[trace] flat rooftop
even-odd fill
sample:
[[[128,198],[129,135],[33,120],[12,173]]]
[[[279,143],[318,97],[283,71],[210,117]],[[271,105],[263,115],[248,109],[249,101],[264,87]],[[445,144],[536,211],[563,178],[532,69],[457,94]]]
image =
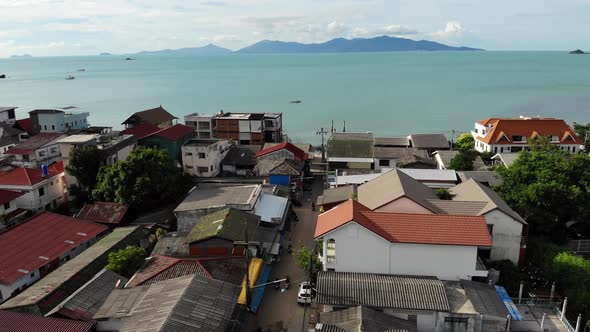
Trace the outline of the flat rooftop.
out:
[[[57,143],[68,143],[77,144],[86,143],[96,139],[97,137],[96,135],[92,134],[76,134],[78,135],[73,135],[65,137],[57,141]]]
[[[173,211],[176,212],[190,211],[210,208],[213,207],[218,207],[253,204],[256,200],[261,191],[261,185],[247,185],[245,186],[222,187],[208,188],[194,188],[184,201]]]

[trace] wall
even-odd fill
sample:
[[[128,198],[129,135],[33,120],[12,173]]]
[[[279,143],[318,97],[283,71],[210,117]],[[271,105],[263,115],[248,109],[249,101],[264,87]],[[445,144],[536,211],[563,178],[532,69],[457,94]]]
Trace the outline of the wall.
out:
[[[394,201],[391,202],[375,210],[375,211],[380,212],[387,212],[406,213],[429,214],[433,214],[432,212],[419,204],[408,198],[404,196]]]
[[[18,208],[37,211],[36,210],[44,209],[45,205],[52,203],[54,204],[51,208],[58,206],[67,200],[67,191],[62,180],[63,172],[60,175],[50,178],[32,186],[9,186],[5,185],[1,187],[1,189],[12,190],[23,192],[25,194],[17,198],[15,202]],[[44,187],[44,195],[39,197],[39,188]]]
[[[362,162],[349,162],[347,166],[351,169],[372,169],[372,163]]]
[[[196,176],[211,177],[218,175],[221,170],[221,166],[220,163],[227,154],[229,150],[229,146],[228,141],[222,140],[208,146],[200,145],[184,145],[182,148],[182,160],[185,173]],[[206,172],[199,172],[198,167],[208,168]],[[205,158],[199,158],[199,153],[205,153]]]
[[[396,168],[396,161],[397,160],[393,159],[375,158],[374,167],[375,170],[388,169],[392,169]],[[379,166],[380,159],[381,160],[389,160],[389,166]]]
[[[257,163],[256,168],[259,176],[264,176],[268,175],[269,171],[277,165],[273,165],[277,161],[282,161],[285,159],[294,159],[294,154],[286,149],[282,149],[277,151],[261,156],[257,158]]]
[[[196,243],[191,243],[189,246],[189,255],[193,257],[209,257],[230,256],[232,255],[233,243],[234,242],[223,239],[217,238],[214,238]]]
[[[17,290],[21,287],[25,286],[29,286],[36,282],[36,281],[40,279],[40,275],[39,270],[35,270],[24,276],[19,279],[13,283],[9,285],[0,284],[0,291],[2,299],[0,299],[0,303],[5,301],[12,297],[12,293]]]
[[[518,265],[520,252],[520,247],[523,225],[498,209],[495,209],[485,214],[486,222],[489,225],[493,225],[492,236],[492,240],[493,244],[490,255],[490,259],[493,261],[507,259]]]

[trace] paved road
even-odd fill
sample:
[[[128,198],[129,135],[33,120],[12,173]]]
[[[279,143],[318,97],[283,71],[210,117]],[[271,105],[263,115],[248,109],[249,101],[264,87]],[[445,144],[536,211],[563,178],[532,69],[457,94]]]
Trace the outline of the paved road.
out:
[[[274,280],[275,277],[281,279],[288,275],[291,281],[291,286],[287,291],[283,292],[270,287],[266,291],[260,308],[257,317],[257,323],[263,332],[296,331],[308,331],[309,307],[306,309],[305,321],[303,316],[304,312],[304,306],[297,303],[297,288],[299,283],[305,279],[305,274],[298,267],[294,256],[288,255],[285,249],[285,255],[282,256],[280,261],[275,263],[272,270],[270,279]],[[315,244],[313,240],[313,236],[318,212],[311,211],[311,204],[322,191],[323,182],[323,178],[316,178],[312,187],[312,193],[307,192],[302,202],[304,206],[294,209],[299,218],[299,222],[292,225],[290,234],[287,237],[295,250],[302,245],[312,249]],[[288,246],[288,242],[284,245]]]

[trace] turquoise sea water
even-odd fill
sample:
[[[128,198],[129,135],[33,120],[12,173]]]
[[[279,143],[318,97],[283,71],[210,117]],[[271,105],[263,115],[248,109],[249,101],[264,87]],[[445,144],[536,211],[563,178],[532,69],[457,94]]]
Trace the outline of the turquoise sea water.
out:
[[[68,57],[18,59],[0,59],[0,72],[9,75],[8,79],[0,81],[0,106],[20,106],[17,115],[24,117],[31,109],[75,105],[91,113],[90,122],[94,125],[109,125],[120,129],[120,123],[131,113],[160,105],[179,117],[193,112],[212,113],[222,109],[227,112],[284,112],[285,132],[296,141],[318,142],[316,131],[319,127],[330,128],[332,119],[339,132],[342,128],[342,121],[346,120],[347,131],[372,131],[380,135],[403,135],[415,132],[444,132],[470,130],[476,120],[492,116],[540,115],[561,117],[570,122],[590,122],[590,55],[571,55],[559,52],[400,52],[396,53],[265,55],[233,55],[209,57],[163,56],[138,56],[136,61],[124,61],[122,56]],[[68,81],[63,78],[70,73],[76,76],[76,80]],[[302,100],[302,104],[290,104],[289,100]],[[85,73],[74,72],[85,67]]]

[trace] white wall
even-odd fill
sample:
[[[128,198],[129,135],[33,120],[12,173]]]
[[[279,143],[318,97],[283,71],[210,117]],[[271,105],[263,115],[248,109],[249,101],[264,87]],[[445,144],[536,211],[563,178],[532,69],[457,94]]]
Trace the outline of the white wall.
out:
[[[404,196],[393,201],[375,210],[377,212],[387,212],[406,213],[429,214],[434,214],[430,211],[419,204],[408,198]]]
[[[395,159],[391,159],[375,158],[374,164],[374,168],[375,170],[388,169],[392,169],[396,168],[396,161]],[[389,160],[390,162],[389,166],[379,166],[380,159],[381,160]]]
[[[485,214],[486,222],[489,225],[493,225],[492,234],[492,241],[493,243],[490,255],[490,259],[494,261],[507,259],[511,261],[515,264],[519,264],[520,247],[523,225],[498,209],[495,209]]]
[[[86,129],[89,125],[87,119],[90,113],[82,113],[68,114],[59,112],[57,113],[39,113],[38,118],[41,132],[64,132],[70,129]]]
[[[185,173],[196,176],[211,177],[218,175],[221,170],[221,166],[220,163],[227,154],[229,150],[229,142],[226,140],[221,140],[207,146],[201,145],[191,145],[190,142],[182,147],[182,160]],[[208,170],[205,172],[199,172],[198,167],[203,167]],[[200,158],[198,153],[204,153],[206,158]]]
[[[24,193],[24,195],[17,198],[15,202],[18,208],[37,211],[37,210],[44,209],[45,205],[49,204],[57,204],[58,206],[65,201],[67,193],[67,188],[64,188],[64,184],[61,178],[65,173],[61,173],[60,175],[49,178],[33,186],[18,186],[4,185],[0,186],[0,189],[19,191]],[[44,196],[39,196],[39,188],[44,187]],[[52,206],[54,209],[55,205]]]
[[[0,303],[4,302],[10,298],[12,293],[16,290],[23,286],[31,285],[35,282],[40,279],[40,275],[39,270],[35,270],[22,277],[13,283],[9,285],[0,284],[0,291],[1,295]]]

